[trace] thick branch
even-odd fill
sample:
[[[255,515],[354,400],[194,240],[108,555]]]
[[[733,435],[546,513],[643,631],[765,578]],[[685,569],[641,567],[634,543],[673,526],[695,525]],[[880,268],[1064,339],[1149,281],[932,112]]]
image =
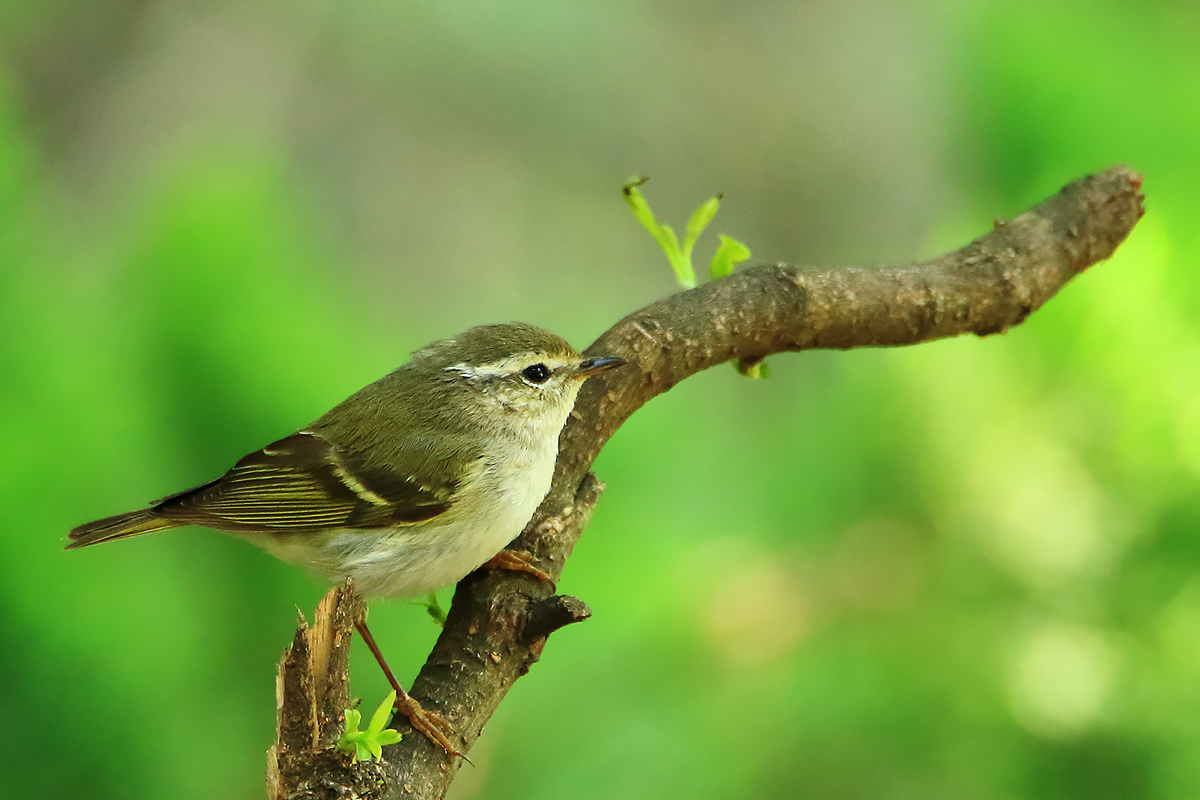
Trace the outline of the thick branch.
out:
[[[557,579],[592,511],[601,487],[589,471],[598,452],[617,428],[648,400],[696,372],[734,359],[755,360],[781,351],[911,344],[968,333],[988,336],[1020,323],[1082,270],[1110,256],[1143,214],[1140,175],[1122,166],[1075,182],[1011,222],[996,222],[994,230],[961,249],[927,261],[885,268],[801,268],[784,265],[757,267],[652,304],[624,318],[588,348],[587,353],[624,357],[630,365],[587,382],[561,438],[557,470],[551,492],[514,546],[532,552]],[[586,607],[574,600],[549,600],[551,589],[525,574],[485,572],[471,575],[459,585],[444,632],[413,687],[413,694],[456,726],[468,750],[508,689],[537,660],[553,621],[586,617]],[[457,769],[421,735],[409,735],[386,751],[389,797],[441,798]]]

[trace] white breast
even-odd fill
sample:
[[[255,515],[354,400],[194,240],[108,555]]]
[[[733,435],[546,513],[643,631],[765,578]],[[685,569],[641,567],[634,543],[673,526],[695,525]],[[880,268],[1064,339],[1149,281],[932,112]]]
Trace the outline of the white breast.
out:
[[[498,553],[522,531],[550,488],[557,451],[556,437],[549,438],[553,447],[518,447],[503,461],[482,458],[471,476],[464,483],[453,508],[436,518],[422,523],[385,530],[343,530],[327,535],[318,560],[313,561],[311,549],[306,553],[308,565],[338,581],[352,575],[360,593],[368,597],[390,596],[409,597],[422,596],[456,582]]]

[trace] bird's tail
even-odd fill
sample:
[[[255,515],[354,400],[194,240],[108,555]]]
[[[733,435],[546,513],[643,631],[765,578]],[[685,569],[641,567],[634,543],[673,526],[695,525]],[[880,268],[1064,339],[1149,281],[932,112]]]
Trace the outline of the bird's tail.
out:
[[[64,549],[74,549],[110,540],[143,534],[180,526],[181,523],[155,516],[147,509],[143,509],[100,519],[75,528],[68,535],[71,541]]]

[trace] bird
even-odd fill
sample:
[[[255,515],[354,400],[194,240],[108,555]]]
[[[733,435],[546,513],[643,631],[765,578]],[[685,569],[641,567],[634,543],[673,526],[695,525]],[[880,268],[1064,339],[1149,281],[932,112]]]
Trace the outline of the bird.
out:
[[[70,530],[67,550],[193,524],[225,532],[255,543],[283,561],[300,564],[337,583],[349,578],[363,597],[417,597],[454,583],[487,562],[544,576],[526,555],[504,550],[525,526],[550,489],[558,448],[558,438],[585,379],[625,363],[620,357],[581,355],[560,336],[525,322],[481,325],[413,351],[408,362],[358,391],[307,426],[246,455],[214,481],[162,498],[148,507],[95,520]],[[397,709],[449,753],[461,755],[449,740],[450,725],[421,707],[398,686],[363,621],[359,628],[397,692]]]

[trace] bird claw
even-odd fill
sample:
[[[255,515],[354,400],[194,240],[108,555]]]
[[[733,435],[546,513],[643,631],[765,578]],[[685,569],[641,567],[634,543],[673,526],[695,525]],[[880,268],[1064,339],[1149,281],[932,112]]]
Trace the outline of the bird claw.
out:
[[[372,653],[388,681],[397,694],[393,705],[394,711],[408,718],[414,729],[426,736],[430,741],[439,746],[450,756],[463,758],[468,763],[472,763],[469,758],[452,743],[450,736],[458,736],[457,731],[445,720],[436,714],[425,710],[416,699],[410,696],[399,684],[386,662],[366,624],[364,606],[364,611],[355,622],[355,627]]]
[[[556,589],[556,581],[547,573],[537,566],[532,555],[523,551],[505,549],[483,564],[481,568],[515,571],[528,573],[549,584],[552,589]]]
[[[406,694],[397,696],[394,706],[395,712],[403,715],[409,720],[413,727],[433,743],[441,747],[449,756],[461,758],[468,763],[472,763],[468,757],[453,744],[450,737],[457,737],[457,732],[450,723],[440,716],[423,708],[417,700]]]

